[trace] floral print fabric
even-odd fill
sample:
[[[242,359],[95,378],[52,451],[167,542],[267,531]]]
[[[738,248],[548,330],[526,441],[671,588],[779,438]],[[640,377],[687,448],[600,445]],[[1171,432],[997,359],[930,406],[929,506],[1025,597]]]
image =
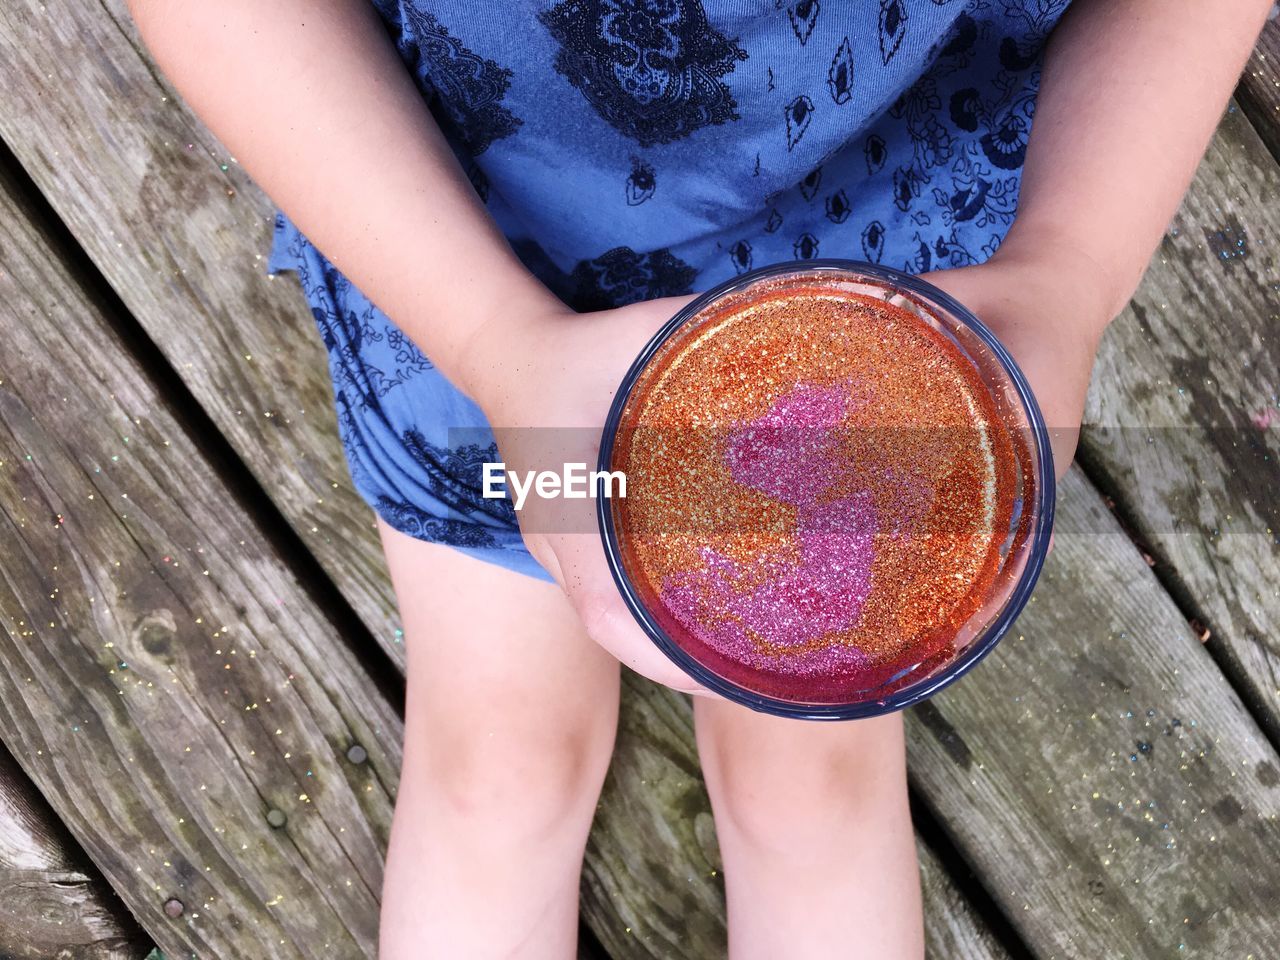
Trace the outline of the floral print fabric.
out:
[[[476,5],[453,0],[373,0],[399,51],[482,200],[526,265],[570,306],[587,311],[706,288],[747,270],[783,261],[830,257],[866,260],[915,273],[982,262],[995,251],[1012,221],[1035,107],[1043,47],[1070,0],[568,0]],[[475,496],[492,440],[479,409],[450,385],[410,341],[281,216],[271,266],[298,272],[329,353],[340,424],[356,486],[386,521],[413,536],[454,545],[532,574],[546,576],[522,547],[511,508]]]

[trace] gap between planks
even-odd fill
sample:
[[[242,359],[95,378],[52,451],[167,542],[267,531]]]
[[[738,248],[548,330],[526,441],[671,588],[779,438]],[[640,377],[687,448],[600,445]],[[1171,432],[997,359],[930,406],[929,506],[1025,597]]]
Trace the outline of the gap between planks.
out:
[[[346,644],[376,682],[379,692],[397,706],[403,719],[404,676],[313,553],[285,517],[252,470],[226,438],[167,357],[127,307],[19,161],[8,143],[0,136],[0,177],[7,179],[10,192],[25,208],[25,215],[79,283],[87,298],[97,306],[156,389],[175,411],[187,437],[233,495],[239,508],[290,566],[291,571],[314,604],[337,627]]]

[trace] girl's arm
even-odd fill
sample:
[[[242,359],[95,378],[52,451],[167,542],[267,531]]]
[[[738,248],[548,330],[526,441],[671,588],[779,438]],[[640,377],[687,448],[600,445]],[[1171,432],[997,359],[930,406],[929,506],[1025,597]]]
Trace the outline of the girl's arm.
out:
[[[1076,0],[1053,34],[1048,48],[1036,116],[1029,144],[1017,217],[1006,241],[1008,255],[1029,255],[1037,248],[1068,251],[1081,259],[1096,278],[1105,323],[1122,310],[1133,293],[1192,178],[1273,3],[1264,0]]]
[[[478,332],[488,326],[491,335],[512,324],[514,314],[563,313],[564,307],[520,265],[479,201],[442,136],[369,0],[223,0],[179,3],[168,0],[128,0],[143,37],[167,76],[238,160],[324,254],[403,329],[462,390],[482,394],[493,364],[468,362]]]
[[[1064,473],[1073,457],[1095,352],[1106,325],[1123,309],[1137,286],[1192,177],[1272,4],[1268,0],[1076,0],[1050,39],[1024,171],[1018,213],[1002,246],[985,265],[935,273],[929,278],[968,305],[997,332],[1027,374],[1050,428],[1058,474]]]
[[[474,194],[368,0],[128,0],[144,39],[174,85],[260,184],[328,258],[405,331],[453,383],[476,400],[495,426],[504,462],[520,472],[571,461],[591,463],[613,391],[636,353],[679,304],[659,300],[597,314],[584,325],[521,266]],[[533,501],[520,515],[520,527],[530,551],[565,589],[594,639],[629,666],[659,683],[688,689],[692,682],[648,640],[623,604],[604,559],[590,501]],[[578,514],[562,516],[559,503],[582,507]]]

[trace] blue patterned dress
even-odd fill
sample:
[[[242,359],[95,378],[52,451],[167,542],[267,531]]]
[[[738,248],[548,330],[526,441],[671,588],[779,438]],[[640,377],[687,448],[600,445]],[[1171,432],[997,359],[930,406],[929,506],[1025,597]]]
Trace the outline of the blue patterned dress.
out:
[[[915,273],[982,262],[995,251],[1013,220],[1045,42],[1070,0],[573,0],[476,4],[458,0],[373,0],[402,57],[484,203],[526,265],[572,308],[587,311],[700,290],[755,267],[822,256],[867,260]],[[548,576],[524,549],[510,502],[481,499],[481,464],[498,457],[485,421],[475,404],[451,385],[405,335],[280,215],[270,269],[296,271],[327,349],[341,433],[356,489],[391,526],[414,537],[439,542],[534,576]]]

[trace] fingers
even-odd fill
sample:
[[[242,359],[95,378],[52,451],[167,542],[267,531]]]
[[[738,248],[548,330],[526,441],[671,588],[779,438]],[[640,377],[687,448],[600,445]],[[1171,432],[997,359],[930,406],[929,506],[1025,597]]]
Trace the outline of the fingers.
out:
[[[703,688],[663,653],[646,634],[624,603],[615,588],[612,593],[596,592],[573,598],[581,616],[589,636],[612,654],[624,665],[652,681],[684,693],[705,692]]]

